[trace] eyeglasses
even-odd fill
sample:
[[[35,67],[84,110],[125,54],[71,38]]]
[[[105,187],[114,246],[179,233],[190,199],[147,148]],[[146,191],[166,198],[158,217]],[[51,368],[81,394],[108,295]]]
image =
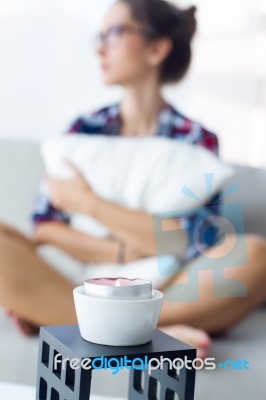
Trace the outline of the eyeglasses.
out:
[[[103,44],[107,46],[109,48],[118,45],[122,37],[125,33],[128,33],[140,35],[147,38],[151,38],[153,37],[152,33],[140,28],[135,28],[131,26],[125,25],[114,25],[109,28],[106,32],[101,32],[97,34],[94,38],[94,44],[96,48],[97,48]]]

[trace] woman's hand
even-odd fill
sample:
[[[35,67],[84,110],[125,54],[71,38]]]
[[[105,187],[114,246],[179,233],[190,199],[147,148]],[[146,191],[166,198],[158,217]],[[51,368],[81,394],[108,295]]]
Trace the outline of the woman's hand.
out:
[[[82,174],[71,162],[67,161],[67,165],[72,169],[73,173],[73,177],[67,180],[57,179],[47,176],[46,181],[47,182],[50,199],[52,204],[57,208],[64,211],[89,214],[93,203],[96,197],[92,189]]]

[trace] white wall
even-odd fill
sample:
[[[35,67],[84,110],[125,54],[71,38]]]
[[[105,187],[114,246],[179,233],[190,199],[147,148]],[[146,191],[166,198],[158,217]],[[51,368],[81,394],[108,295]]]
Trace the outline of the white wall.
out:
[[[0,76],[0,84],[1,92],[0,96],[1,118],[0,131],[2,136],[39,138],[63,130],[70,121],[78,114],[94,107],[102,103],[102,99],[111,100],[113,91],[104,89],[101,83],[96,61],[91,44],[91,37],[95,28],[96,12],[92,7],[84,9],[81,1],[75,1],[76,6],[81,8],[76,14],[72,13],[74,2],[68,2],[69,8],[64,6],[63,1],[38,1],[43,7],[35,7],[36,1],[23,1],[29,3],[28,7],[17,12],[0,13],[0,47],[1,51]]]
[[[25,138],[41,139],[47,135],[60,134],[77,115],[117,100],[121,94],[119,88],[105,88],[102,83],[92,45],[90,40],[98,28],[102,15],[112,0],[103,0],[93,3],[86,0],[0,0],[0,137]],[[265,28],[263,17],[266,13],[263,2],[252,0],[196,0],[192,3],[198,5],[199,32],[194,44],[194,54],[193,63],[189,76],[179,85],[165,90],[169,100],[184,113],[199,120],[219,135],[221,143],[222,157],[228,161],[243,162],[266,166],[266,119],[265,115],[266,103],[266,91],[264,66],[266,66],[266,39],[260,43],[258,32]],[[260,77],[259,85],[263,90],[259,101],[257,87],[258,77]],[[181,0],[177,3],[185,6],[191,4],[188,0]],[[256,101],[261,108],[256,110]]]

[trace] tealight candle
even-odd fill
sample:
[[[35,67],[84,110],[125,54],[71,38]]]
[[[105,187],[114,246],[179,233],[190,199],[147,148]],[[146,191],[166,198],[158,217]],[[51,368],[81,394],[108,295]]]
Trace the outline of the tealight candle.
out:
[[[85,280],[83,285],[76,287],[73,292],[75,305],[80,332],[82,338],[90,342],[103,345],[116,346],[132,346],[144,344],[151,340],[153,331],[156,329],[164,297],[163,293],[158,290],[152,288],[152,282],[145,279],[136,278],[132,279],[121,277],[98,277]]]
[[[89,279],[84,281],[84,286],[86,294],[91,296],[104,298],[108,299],[129,300],[148,299],[152,297],[152,285],[151,281],[143,279],[136,278],[132,279],[120,277],[103,277],[99,278],[95,278]]]

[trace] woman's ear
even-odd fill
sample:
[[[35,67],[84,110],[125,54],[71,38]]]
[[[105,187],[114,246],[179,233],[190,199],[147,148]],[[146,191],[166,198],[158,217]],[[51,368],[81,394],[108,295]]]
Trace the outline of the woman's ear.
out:
[[[161,64],[167,57],[170,53],[173,47],[173,43],[172,40],[168,37],[164,37],[155,40],[150,44],[148,56],[148,61],[151,66],[157,66]]]

